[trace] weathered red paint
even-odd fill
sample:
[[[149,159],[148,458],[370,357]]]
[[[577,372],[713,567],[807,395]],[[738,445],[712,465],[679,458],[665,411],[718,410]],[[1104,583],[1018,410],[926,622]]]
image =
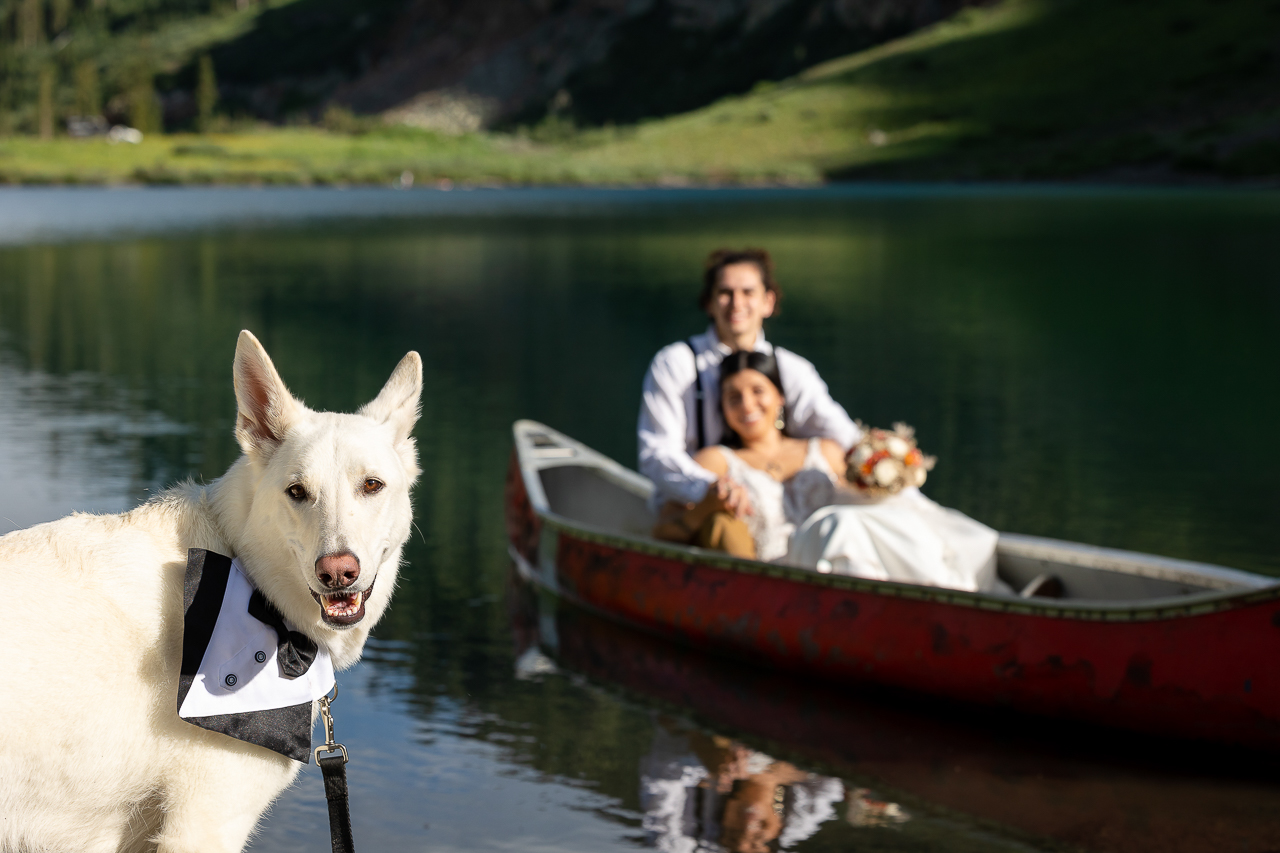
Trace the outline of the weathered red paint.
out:
[[[508,540],[520,555],[530,561],[534,561],[541,529],[541,521],[531,505],[520,469],[518,453],[514,448],[510,458],[505,488],[504,501],[506,508],[505,518]]]
[[[1280,748],[1280,590],[1262,590],[1214,612],[1129,615],[1043,614],[1026,605],[1009,612],[928,593],[904,596],[901,585],[885,584],[854,590],[720,565],[683,553],[617,545],[558,521],[554,571],[559,594],[609,616],[699,647],[721,650],[834,681],[865,680],[961,700],[1157,733]],[[508,504],[508,529],[530,531],[530,522],[513,523],[511,517],[534,513],[526,502]],[[516,545],[531,563],[538,546],[527,541]]]

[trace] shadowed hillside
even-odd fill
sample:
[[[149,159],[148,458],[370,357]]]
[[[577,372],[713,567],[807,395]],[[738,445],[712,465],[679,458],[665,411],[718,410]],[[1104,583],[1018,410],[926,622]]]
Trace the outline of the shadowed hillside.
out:
[[[1142,180],[1261,177],[1280,173],[1280,3],[1255,0],[1166,0],[1156,4],[1110,0],[1007,0],[994,7],[964,10],[944,22],[888,44],[815,67],[786,82],[638,129],[634,136],[582,153],[587,162],[643,163],[661,150],[671,171],[740,174],[765,167],[837,181],[858,178],[973,179],[1109,177]]]
[[[359,113],[393,111],[398,118],[418,125],[447,127],[466,114],[476,126],[535,120],[550,112],[587,124],[623,123],[695,109],[724,95],[743,93],[760,80],[782,80],[818,62],[871,46],[935,22],[967,4],[966,0],[647,0],[625,3],[594,0],[522,3],[459,3],[446,0],[410,0],[390,30],[372,67],[338,91],[338,100]]]
[[[199,124],[200,55],[210,55],[221,115],[293,124],[316,121],[332,105],[429,129],[457,132],[536,121],[550,112],[584,124],[622,123],[694,109],[725,95],[744,92],[761,79],[783,79],[821,61],[886,41],[943,18],[972,0],[455,0],[0,0],[0,108],[10,129],[40,132],[43,112],[58,126],[66,116],[106,111],[110,119],[149,129],[188,130]]]
[[[672,39],[674,20],[654,16],[692,7],[652,3],[628,19],[593,19],[611,38],[574,40],[539,28],[568,25],[585,8],[567,2],[538,23],[526,7],[471,23],[467,6],[457,6],[447,38],[431,26],[412,24],[402,0],[370,0],[353,20],[347,0],[296,0],[266,9],[233,12],[216,19],[227,36],[213,50],[222,130],[235,129],[235,115],[292,116],[287,130],[241,125],[241,132],[178,138],[150,137],[140,146],[110,146],[100,141],[0,139],[0,177],[12,181],[346,183],[583,184],[812,183],[849,180],[1111,180],[1149,182],[1272,181],[1280,175],[1280,0],[1012,0],[961,9],[948,18],[889,41],[675,114],[645,118],[652,112],[685,107],[806,60],[807,20],[786,17],[801,6],[778,2],[756,28],[778,27],[770,51],[756,51],[743,4],[721,29],[692,30],[683,47],[645,49]],[[192,114],[194,71],[180,63],[196,32],[170,23],[148,48],[173,58],[174,71],[158,78],[166,115]],[[530,76],[517,49],[560,43],[580,45],[576,54],[550,53],[542,70]],[[124,89],[112,96],[103,82],[108,114],[151,91],[121,71]],[[131,35],[127,28],[105,44],[117,52]],[[715,78],[710,70],[721,66],[743,76]],[[11,128],[34,119],[11,111]],[[326,102],[319,129],[308,120]],[[532,89],[503,90],[513,80]],[[471,132],[487,122],[497,130]]]

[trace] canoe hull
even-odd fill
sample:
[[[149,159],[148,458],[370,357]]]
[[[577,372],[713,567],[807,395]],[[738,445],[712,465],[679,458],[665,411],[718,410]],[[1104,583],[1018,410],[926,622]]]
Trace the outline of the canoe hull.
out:
[[[514,457],[507,488],[507,525],[514,554],[524,576],[570,601],[627,624],[685,643],[837,683],[870,682],[937,696],[1152,733],[1280,749],[1280,588],[1273,586],[1207,602],[1165,603],[1142,608],[1088,610],[917,586],[813,575],[808,583],[793,570],[604,533],[533,508]]]

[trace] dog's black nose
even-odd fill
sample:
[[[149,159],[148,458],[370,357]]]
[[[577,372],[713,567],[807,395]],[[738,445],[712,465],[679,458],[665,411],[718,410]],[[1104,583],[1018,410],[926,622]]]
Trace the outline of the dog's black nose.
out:
[[[360,572],[359,561],[351,551],[343,551],[322,556],[316,561],[315,568],[317,578],[323,586],[333,589],[340,589],[351,586],[358,579]]]

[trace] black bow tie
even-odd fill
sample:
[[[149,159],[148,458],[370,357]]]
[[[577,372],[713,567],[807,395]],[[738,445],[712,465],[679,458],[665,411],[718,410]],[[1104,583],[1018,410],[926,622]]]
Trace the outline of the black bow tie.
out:
[[[276,631],[278,639],[277,658],[280,675],[287,679],[294,679],[306,673],[317,655],[317,645],[309,638],[300,632],[289,630],[280,612],[265,597],[260,591],[255,589],[249,601],[247,610],[249,614],[259,621],[270,626]]]

